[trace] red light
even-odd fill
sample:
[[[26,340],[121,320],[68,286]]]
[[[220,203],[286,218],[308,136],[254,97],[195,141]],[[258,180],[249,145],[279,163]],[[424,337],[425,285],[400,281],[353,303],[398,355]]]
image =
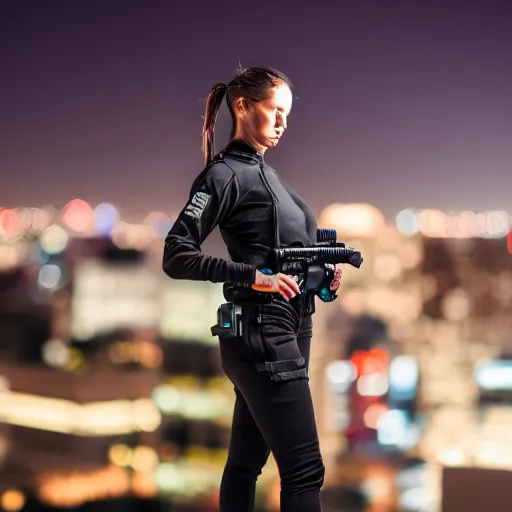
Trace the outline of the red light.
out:
[[[350,358],[350,360],[357,370],[357,376],[379,373],[386,373],[389,361],[389,357],[386,351],[382,349],[375,348],[368,351],[356,350]]]
[[[510,231],[507,236],[507,246],[509,254],[511,254],[512,256],[512,231]]]
[[[11,238],[17,235],[21,231],[22,227],[21,220],[19,214],[15,211],[11,209],[2,209],[0,212],[0,237]]]
[[[94,217],[94,212],[90,205],[85,201],[78,199],[74,199],[65,206],[62,213],[62,220],[69,228],[77,232],[84,232],[93,225]]]

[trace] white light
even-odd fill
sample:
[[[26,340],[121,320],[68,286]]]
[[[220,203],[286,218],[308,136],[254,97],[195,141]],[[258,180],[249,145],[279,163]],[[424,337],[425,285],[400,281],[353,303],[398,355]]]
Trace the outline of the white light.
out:
[[[178,469],[177,465],[170,463],[160,463],[156,469],[156,481],[158,488],[164,491],[169,492],[174,491],[183,487],[184,483],[184,473]]]
[[[67,232],[61,227],[57,225],[53,225],[48,228],[41,234],[40,239],[41,248],[48,254],[57,254],[61,252],[65,249],[67,245],[69,240],[69,236]]]
[[[337,391],[344,393],[350,388],[350,386],[356,377],[356,372],[354,366],[350,361],[344,360],[337,360],[339,361],[334,361],[329,364],[326,371],[329,381],[333,384]]]
[[[415,389],[418,381],[419,370],[418,369],[418,365],[414,357],[405,355],[394,358],[391,363],[389,370],[390,388],[399,392],[408,393]]]
[[[413,511],[424,510],[430,503],[430,494],[428,489],[423,488],[419,487],[415,487],[407,490],[402,493],[399,498],[399,503],[401,507],[404,511]]]
[[[449,466],[458,466],[464,464],[466,458],[462,450],[458,448],[449,448],[438,454],[438,460],[442,465]]]
[[[417,445],[420,440],[421,436],[421,430],[419,426],[411,423],[407,429],[402,440],[398,443],[398,447],[403,451],[407,451],[411,449]]]
[[[406,438],[407,428],[407,418],[404,412],[399,410],[390,410],[383,414],[379,422],[377,433],[379,443],[383,445],[399,445]]]
[[[371,396],[375,397],[382,396],[387,393],[389,387],[389,383],[388,378],[385,374],[379,373],[374,373],[376,374],[362,375],[358,380],[357,385],[357,389],[358,393],[362,396]]]
[[[475,377],[478,384],[482,389],[491,390],[508,390],[512,389],[512,364],[505,361],[490,361],[492,362],[483,363],[477,366],[475,374]]]
[[[54,340],[50,340],[45,343],[43,347],[43,359],[49,366],[60,367],[64,366],[68,363],[70,356],[69,346],[61,340],[56,339]]]
[[[40,269],[38,278],[38,282],[41,287],[50,290],[57,288],[62,282],[62,272],[59,266],[54,264],[44,264]]]
[[[503,211],[490,211],[485,213],[485,237],[492,238],[501,238],[506,236],[510,229],[510,220],[507,212]]]
[[[412,236],[418,232],[418,214],[414,211],[410,209],[400,211],[396,218],[396,227],[403,235],[408,236]]]
[[[181,402],[181,396],[180,392],[176,389],[170,386],[158,386],[153,390],[152,397],[154,402],[159,409],[163,412],[167,414],[173,413],[179,410]]]
[[[511,215],[505,211],[489,211],[478,213],[470,211],[448,212],[430,209],[421,210],[417,212],[409,209],[401,212],[397,215],[396,224],[398,230],[405,235],[409,235],[419,232],[428,237],[447,238],[504,238],[510,230],[512,219]]]

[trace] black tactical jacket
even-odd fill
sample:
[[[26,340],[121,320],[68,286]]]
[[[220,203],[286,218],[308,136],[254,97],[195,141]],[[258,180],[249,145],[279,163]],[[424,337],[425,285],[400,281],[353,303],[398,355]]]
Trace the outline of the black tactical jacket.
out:
[[[317,223],[313,213],[303,200],[265,162],[263,157],[244,141],[236,140],[231,142],[197,178],[192,186],[189,199],[166,238],[163,259],[163,269],[168,276],[177,279],[200,280],[225,283],[224,294],[227,300],[236,302],[255,301],[265,302],[272,294],[256,292],[249,287],[254,282],[256,269],[267,268],[276,271],[273,249],[277,247],[308,245],[316,242]],[[201,244],[218,224],[220,231],[232,261],[210,256],[201,252]]]

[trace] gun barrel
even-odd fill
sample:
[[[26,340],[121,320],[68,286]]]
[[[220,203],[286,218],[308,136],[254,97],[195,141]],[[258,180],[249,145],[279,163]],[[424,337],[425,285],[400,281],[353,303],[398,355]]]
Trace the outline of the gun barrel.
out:
[[[338,264],[349,264],[357,268],[361,266],[363,260],[360,251],[348,248],[338,247],[306,247],[304,248],[289,248],[277,249],[276,253],[278,260],[285,261],[308,261],[313,259],[321,263]]]

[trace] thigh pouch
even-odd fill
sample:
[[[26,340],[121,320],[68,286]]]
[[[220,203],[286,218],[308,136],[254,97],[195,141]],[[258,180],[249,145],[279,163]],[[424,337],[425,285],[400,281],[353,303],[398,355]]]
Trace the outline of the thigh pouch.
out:
[[[252,304],[236,305],[232,303],[226,303],[219,306],[217,313],[217,324],[211,328],[212,335],[222,338],[241,338],[240,341],[246,345],[250,353],[250,357],[258,372],[266,372],[272,381],[285,381],[308,378],[306,363],[299,350],[294,332],[296,326],[289,311],[272,311],[271,313],[266,311],[267,306]]]

